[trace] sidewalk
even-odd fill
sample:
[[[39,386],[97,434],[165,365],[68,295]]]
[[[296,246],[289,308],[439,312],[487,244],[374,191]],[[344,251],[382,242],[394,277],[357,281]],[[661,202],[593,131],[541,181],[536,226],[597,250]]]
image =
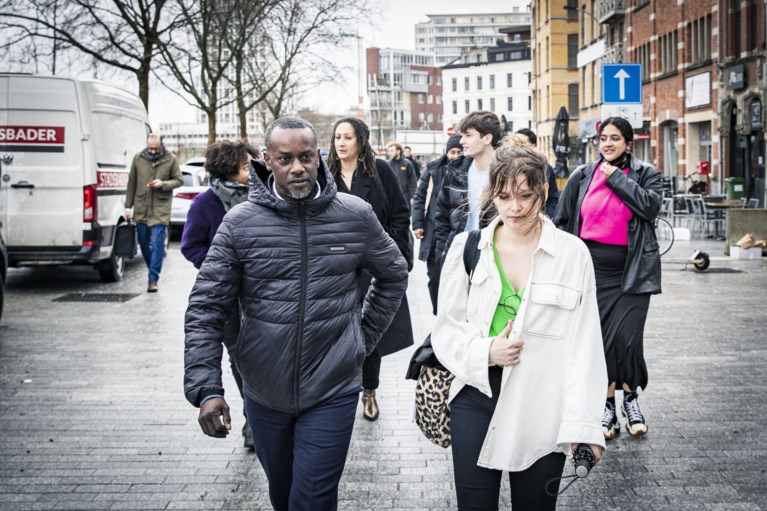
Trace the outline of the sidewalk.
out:
[[[182,389],[183,357],[183,315],[196,272],[172,243],[156,296],[145,293],[145,267],[138,257],[130,264],[123,282],[109,286],[98,283],[93,271],[79,268],[20,269],[10,271],[4,317],[0,325],[0,487],[0,510],[99,509],[270,509],[264,476],[254,454],[241,447],[241,403],[226,363],[225,381],[233,419],[233,433],[224,441],[203,436],[197,424],[197,411],[184,400]],[[767,510],[767,432],[763,426],[767,391],[767,261],[733,261],[723,255],[723,242],[693,240],[676,243],[669,256],[686,257],[699,248],[711,254],[711,269],[700,273],[676,264],[663,264],[663,294],[652,298],[645,338],[650,384],[640,400],[651,429],[646,437],[634,440],[624,430],[589,477],[576,483],[559,499],[559,510]],[[360,407],[340,493],[340,510],[455,509],[450,452],[430,444],[411,421],[414,382],[403,379],[412,349],[384,358],[379,396],[381,416],[374,424],[363,420]],[[408,291],[417,344],[433,326],[423,262],[417,261]],[[136,294],[122,302],[54,301],[77,295],[88,298],[101,293]],[[501,509],[509,509],[508,484],[503,484]]]

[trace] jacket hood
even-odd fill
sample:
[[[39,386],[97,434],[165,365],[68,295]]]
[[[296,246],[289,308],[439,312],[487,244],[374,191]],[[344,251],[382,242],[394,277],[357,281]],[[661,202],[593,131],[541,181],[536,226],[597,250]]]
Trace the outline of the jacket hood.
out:
[[[296,201],[288,201],[275,196],[273,191],[274,177],[263,160],[252,159],[250,169],[250,185],[248,200],[257,204],[280,211],[289,212],[297,212],[300,204],[306,205],[308,211],[318,211],[324,209],[337,192],[335,182],[324,160],[320,158],[317,173],[317,181],[321,188],[320,195],[315,198],[313,193],[304,200]]]

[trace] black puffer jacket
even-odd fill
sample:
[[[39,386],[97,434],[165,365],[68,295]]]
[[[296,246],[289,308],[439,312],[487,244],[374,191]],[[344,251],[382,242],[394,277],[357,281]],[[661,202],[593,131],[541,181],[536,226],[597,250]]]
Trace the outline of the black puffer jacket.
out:
[[[235,300],[239,297],[242,313],[240,335],[231,353],[243,378],[245,393],[264,407],[296,414],[330,398],[361,389],[362,361],[374,348],[396,312],[407,287],[407,266],[396,245],[384,231],[366,201],[339,193],[323,161],[317,174],[322,190],[319,197],[300,202],[284,201],[272,194],[273,178],[261,161],[252,160],[249,200],[233,208],[225,217],[214,238],[191,293],[186,314],[185,395],[196,407],[205,396],[224,393],[221,380],[221,346],[224,324]],[[362,268],[376,277],[361,309],[358,297],[358,280]]]
[[[619,171],[614,171],[604,184],[630,209],[633,215],[628,226],[628,255],[622,278],[622,292],[630,294],[656,294],[661,292],[661,268],[659,248],[654,229],[654,219],[658,216],[662,202],[662,176],[657,169],[632,155],[627,175]],[[598,162],[593,162],[577,168],[570,176],[560,198],[553,220],[556,226],[576,236],[580,236],[581,204],[589,186]]]
[[[468,214],[468,173],[473,161],[471,157],[460,156],[445,167],[442,183],[439,194],[435,218],[436,248],[437,259],[442,262],[455,236],[465,230]],[[480,219],[480,228],[486,227],[495,215],[494,208],[483,208],[483,215]]]

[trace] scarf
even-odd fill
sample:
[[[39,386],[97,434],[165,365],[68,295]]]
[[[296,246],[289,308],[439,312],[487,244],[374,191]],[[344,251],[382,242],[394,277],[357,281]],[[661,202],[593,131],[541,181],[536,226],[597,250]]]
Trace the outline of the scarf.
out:
[[[163,156],[165,155],[165,147],[161,145],[159,153],[155,154],[151,154],[149,153],[147,148],[144,149],[142,153],[144,157],[148,160],[153,163],[157,161]]]
[[[229,211],[233,207],[245,201],[248,195],[249,187],[240,183],[231,181],[223,181],[218,178],[214,178],[211,182],[211,187],[224,206],[225,211]]]
[[[631,159],[631,155],[628,151],[624,151],[621,155],[612,162],[608,162],[609,164],[616,167],[621,170],[629,167]]]

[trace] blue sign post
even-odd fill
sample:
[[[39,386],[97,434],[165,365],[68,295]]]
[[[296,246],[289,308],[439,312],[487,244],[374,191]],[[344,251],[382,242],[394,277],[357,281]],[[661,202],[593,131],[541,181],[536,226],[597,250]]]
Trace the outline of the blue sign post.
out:
[[[619,63],[617,64],[603,64],[602,71],[602,95],[604,104],[642,103],[642,91],[641,64],[633,63]]]

